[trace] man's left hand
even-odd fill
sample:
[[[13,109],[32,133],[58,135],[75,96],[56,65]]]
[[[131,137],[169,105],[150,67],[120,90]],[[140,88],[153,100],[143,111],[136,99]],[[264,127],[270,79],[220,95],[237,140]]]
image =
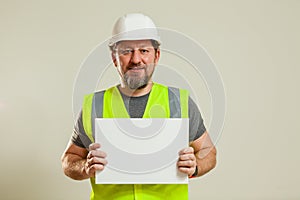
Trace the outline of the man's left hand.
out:
[[[179,171],[186,174],[190,177],[193,175],[196,169],[197,164],[196,162],[196,158],[194,154],[194,149],[191,147],[187,147],[189,148],[182,149],[179,153],[179,159],[177,163]]]

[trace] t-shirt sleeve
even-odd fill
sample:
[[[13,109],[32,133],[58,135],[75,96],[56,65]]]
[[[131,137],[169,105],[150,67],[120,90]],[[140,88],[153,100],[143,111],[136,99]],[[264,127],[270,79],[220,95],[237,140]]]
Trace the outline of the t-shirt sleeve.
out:
[[[89,149],[88,148],[91,143],[91,141],[88,137],[84,129],[82,119],[82,111],[79,112],[78,117],[74,127],[73,133],[71,137],[71,139],[72,143],[80,147]]]
[[[204,122],[198,107],[194,101],[189,97],[188,105],[189,119],[189,140],[190,142],[195,140],[199,138],[206,130],[205,125],[204,127]]]

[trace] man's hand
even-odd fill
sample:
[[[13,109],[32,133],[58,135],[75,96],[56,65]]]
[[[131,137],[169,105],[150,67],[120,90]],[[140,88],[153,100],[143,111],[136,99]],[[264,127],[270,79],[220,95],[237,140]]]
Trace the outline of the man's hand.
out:
[[[93,177],[95,176],[95,172],[98,170],[102,171],[107,163],[106,157],[106,153],[100,150],[99,151],[100,145],[101,144],[96,143],[92,143],[89,147],[89,152],[87,156],[87,159],[85,163],[84,169],[86,173],[89,177]]]
[[[191,147],[187,147],[189,148],[182,149],[179,153],[179,159],[177,163],[179,171],[186,174],[190,177],[193,175],[196,169],[197,164],[196,162],[196,158],[194,154],[194,149]]]

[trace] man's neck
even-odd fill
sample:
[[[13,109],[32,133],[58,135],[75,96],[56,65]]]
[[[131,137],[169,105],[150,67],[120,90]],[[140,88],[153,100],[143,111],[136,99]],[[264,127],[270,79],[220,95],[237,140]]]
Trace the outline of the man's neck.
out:
[[[119,89],[121,93],[125,94],[126,96],[137,97],[142,96],[147,94],[151,91],[153,84],[153,82],[151,81],[144,87],[139,89],[133,90],[129,88],[126,85],[123,89],[121,86],[118,86]]]

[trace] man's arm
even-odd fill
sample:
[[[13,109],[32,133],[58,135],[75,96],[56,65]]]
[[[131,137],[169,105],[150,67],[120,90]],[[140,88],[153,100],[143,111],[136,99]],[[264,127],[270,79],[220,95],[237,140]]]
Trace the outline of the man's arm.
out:
[[[179,152],[179,156],[178,167],[181,172],[188,174],[189,177],[194,176],[194,177],[201,176],[208,172],[215,167],[216,163],[216,149],[213,144],[206,130],[199,138],[191,142],[190,143],[190,147],[184,149]],[[193,174],[196,170],[196,165],[197,167],[197,174]]]
[[[205,131],[202,135],[201,137],[190,143],[190,146],[193,147],[194,151],[194,154],[196,158],[196,160],[198,171],[197,175],[194,176],[201,176],[208,172],[216,166],[216,149],[214,145],[211,140],[207,131]]]
[[[70,142],[67,147],[61,158],[62,162],[62,167],[63,169],[65,174],[69,177],[76,180],[81,180],[86,179],[92,177],[96,176],[95,175],[96,170],[103,170],[105,165],[107,164],[107,162],[105,158],[106,156],[105,152],[99,150],[100,146],[100,144],[94,143],[89,146],[89,151],[84,148],[77,146],[71,142]]]

